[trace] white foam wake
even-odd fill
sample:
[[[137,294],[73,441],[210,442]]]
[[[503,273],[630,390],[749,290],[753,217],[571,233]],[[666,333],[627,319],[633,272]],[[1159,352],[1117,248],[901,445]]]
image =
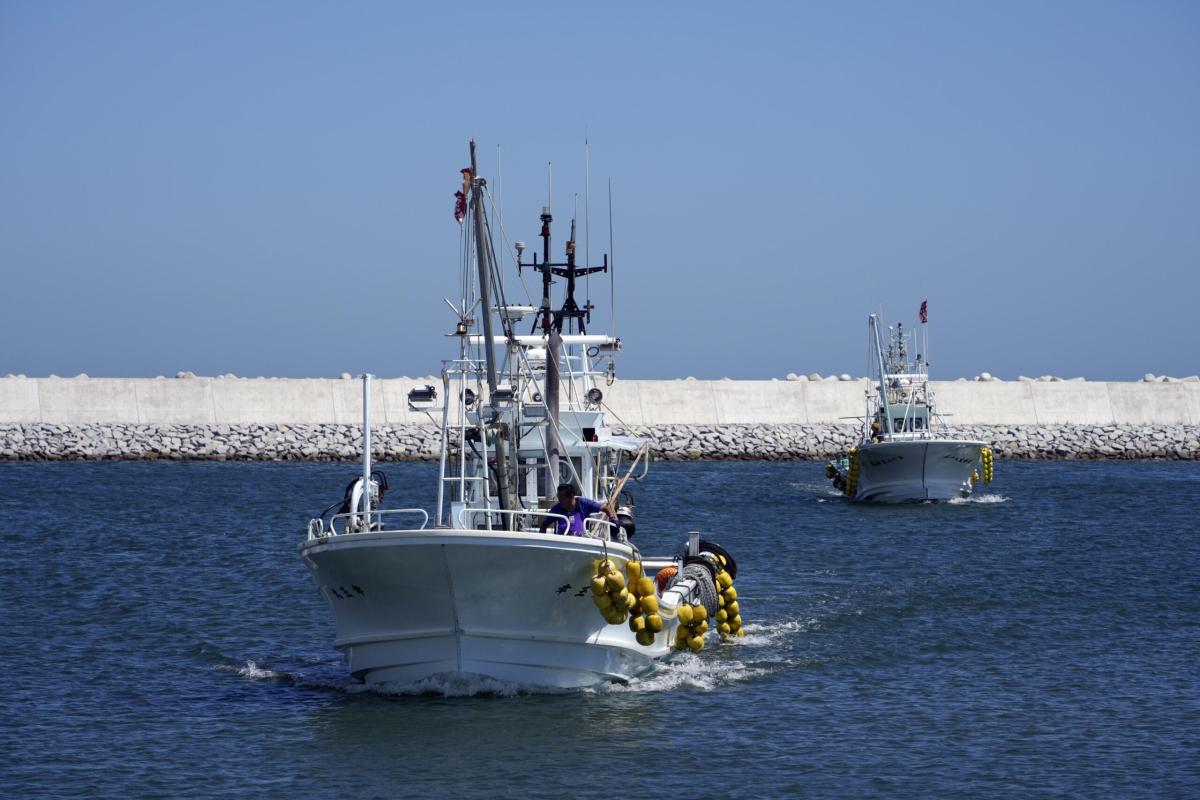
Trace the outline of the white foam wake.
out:
[[[728,643],[734,646],[759,646],[774,645],[796,633],[801,633],[815,629],[820,626],[820,620],[814,617],[802,620],[789,620],[777,623],[748,623],[743,626],[746,636],[731,638]]]
[[[523,694],[559,694],[580,691],[591,693],[622,692],[648,693],[685,689],[708,691],[764,676],[792,663],[771,657],[769,652],[756,659],[755,648],[773,647],[789,637],[820,627],[820,620],[814,617],[770,623],[746,623],[745,635],[722,642],[713,632],[707,637],[705,650],[701,654],[681,653],[666,661],[658,662],[652,672],[627,684],[608,684],[581,690],[571,690],[510,682],[477,675],[439,674],[408,684],[379,683],[363,684],[336,676],[322,676],[262,667],[252,659],[240,664],[218,664],[213,669],[233,673],[246,680],[279,683],[300,687],[352,694],[370,694],[386,696],[511,697]]]
[[[278,680],[286,676],[282,673],[260,667],[252,660],[247,660],[243,665],[218,664],[213,668],[218,671],[233,672],[239,676],[251,680]]]
[[[773,670],[726,657],[706,657],[686,652],[669,661],[658,664],[653,672],[646,676],[626,684],[615,684],[587,690],[600,693],[605,692],[653,693],[682,689],[695,689],[709,691],[769,674]]]
[[[985,505],[1003,503],[1010,501],[1009,497],[997,494],[979,494],[964,498],[953,498],[947,501],[950,504],[956,505],[963,504],[980,504]]]

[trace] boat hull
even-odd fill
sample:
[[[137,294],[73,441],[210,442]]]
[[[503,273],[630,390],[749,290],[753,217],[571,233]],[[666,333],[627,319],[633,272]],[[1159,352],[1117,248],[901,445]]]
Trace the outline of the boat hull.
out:
[[[443,530],[342,535],[310,540],[301,545],[301,555],[333,611],[336,629],[335,646],[347,653],[352,675],[366,682],[411,684],[436,676],[479,676],[526,685],[575,688],[613,681],[627,681],[651,669],[655,661],[669,655],[677,617],[664,613],[664,627],[650,647],[639,646],[627,625],[607,625],[592,601],[590,582],[596,560],[607,555],[622,569],[634,553],[627,545],[549,534]],[[662,601],[666,612],[672,592]]]
[[[865,443],[858,448],[859,476],[854,500],[869,502],[910,502],[937,501],[968,497],[972,492],[971,476],[979,463],[981,448],[986,446],[984,442],[941,439],[917,439],[909,441],[894,441]]]

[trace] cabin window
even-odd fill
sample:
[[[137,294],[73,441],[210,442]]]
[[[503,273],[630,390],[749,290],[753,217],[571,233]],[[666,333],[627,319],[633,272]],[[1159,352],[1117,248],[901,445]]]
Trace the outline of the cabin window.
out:
[[[914,418],[914,429],[919,431],[923,429],[924,425],[924,420],[921,418]]]

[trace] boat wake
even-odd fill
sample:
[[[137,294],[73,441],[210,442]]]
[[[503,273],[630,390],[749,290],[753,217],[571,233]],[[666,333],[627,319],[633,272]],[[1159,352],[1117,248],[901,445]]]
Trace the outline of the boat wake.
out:
[[[791,620],[775,624],[753,623],[743,626],[747,636],[732,639],[729,644],[736,647],[775,645],[797,633],[802,633],[819,628],[822,621],[814,617],[803,620]]]
[[[826,502],[830,499],[839,499],[844,498],[844,494],[827,482],[816,483],[812,482],[793,482],[790,486],[803,494],[810,495],[817,497],[817,502]]]
[[[790,637],[817,627],[820,621],[814,618],[772,624],[756,623],[745,626],[746,635],[723,642],[710,635],[702,654],[684,653],[657,664],[652,672],[626,683],[616,683],[583,689],[562,689],[502,681],[484,676],[446,674],[433,676],[411,684],[372,683],[364,684],[345,679],[341,659],[328,659],[290,669],[281,665],[269,666],[255,660],[235,661],[224,656],[211,668],[245,680],[341,694],[389,697],[514,697],[519,695],[637,693],[653,693],[684,689],[711,691],[769,675],[791,664],[768,655],[761,660],[753,657],[755,649],[775,646]],[[724,648],[736,650],[735,656]]]
[[[776,668],[730,659],[726,657],[714,658],[688,653],[678,656],[670,661],[658,664],[652,673],[626,684],[615,684],[584,690],[593,693],[653,693],[683,689],[696,689],[708,691],[769,675]]]
[[[981,494],[972,496],[965,498],[953,498],[947,501],[950,505],[969,505],[976,504],[985,505],[1005,503],[1009,501],[1009,497],[997,494]]]

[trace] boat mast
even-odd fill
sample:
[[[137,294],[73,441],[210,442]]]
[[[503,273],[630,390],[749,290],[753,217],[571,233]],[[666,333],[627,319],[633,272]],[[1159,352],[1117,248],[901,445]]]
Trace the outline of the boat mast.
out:
[[[876,315],[872,314],[869,317],[869,323],[874,340],[879,370],[879,389],[883,412],[886,420],[887,431],[890,438],[894,433],[887,393],[885,368],[879,329],[879,323]]]
[[[492,423],[496,422],[500,416],[495,399],[498,385],[491,315],[492,311],[490,287],[490,251],[486,237],[486,223],[482,191],[486,183],[478,174],[475,142],[472,138],[470,144],[472,184],[471,189],[471,201],[474,217],[476,253],[480,288],[481,315],[483,324],[484,346],[489,392],[489,404],[492,409]],[[498,425],[496,439],[496,475],[501,509],[513,509],[508,482],[508,456],[504,430]],[[504,527],[509,528],[513,518],[505,514]]]
[[[604,255],[602,265],[580,267],[576,265],[575,250],[576,221],[572,219],[572,232],[566,246],[566,262],[550,262],[550,224],[552,220],[550,206],[545,206],[541,215],[543,247],[542,259],[539,263],[536,252],[532,263],[521,262],[518,252],[518,268],[532,268],[541,272],[543,286],[542,303],[538,319],[534,321],[533,331],[540,325],[544,336],[548,335],[551,327],[563,334],[566,321],[566,332],[584,334],[594,306],[586,299],[584,306],[580,307],[575,299],[576,279],[594,273],[609,272],[608,254]],[[562,307],[556,312],[551,311],[551,290],[552,276],[567,278],[566,296]]]
[[[542,245],[541,261],[534,251],[532,264],[521,261],[522,248],[518,248],[518,269],[531,268],[540,272],[542,277],[542,298],[538,316],[530,333],[536,332],[539,326],[547,341],[545,396],[547,411],[547,466],[549,474],[548,499],[553,497],[561,475],[559,463],[564,449],[559,435],[561,370],[560,363],[565,351],[561,336],[565,320],[569,334],[577,327],[579,333],[586,333],[586,321],[590,321],[591,303],[586,301],[581,309],[575,299],[576,277],[608,271],[608,254],[604,256],[603,266],[577,267],[575,260],[576,220],[572,219],[572,232],[566,246],[566,262],[551,262],[551,224],[553,219],[550,205],[545,205],[540,216]],[[552,311],[551,289],[554,276],[567,278],[566,297],[562,306],[557,312]],[[579,486],[579,491],[586,492],[588,487]]]
[[[370,530],[370,514],[371,458],[372,454],[370,418],[371,411],[370,406],[371,380],[373,376],[365,371],[362,375],[363,389],[363,421],[362,425],[363,439],[362,511],[361,530],[366,531]]]

